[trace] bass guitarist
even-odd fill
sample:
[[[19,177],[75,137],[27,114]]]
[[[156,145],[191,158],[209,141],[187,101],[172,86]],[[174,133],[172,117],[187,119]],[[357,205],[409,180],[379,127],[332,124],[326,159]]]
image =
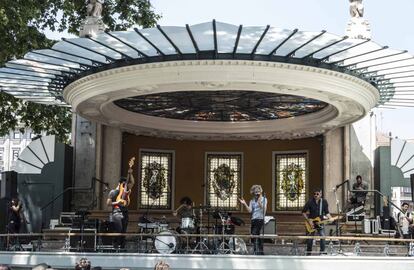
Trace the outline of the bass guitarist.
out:
[[[118,233],[126,233],[129,219],[128,214],[129,196],[133,186],[135,182],[134,178],[132,174],[133,170],[132,169],[134,158],[129,161],[128,177],[120,177],[118,186],[114,189],[109,192],[107,201],[107,205],[111,207],[112,211],[110,216],[110,220],[112,227],[112,231]],[[125,236],[123,236],[114,239],[113,244],[115,249],[122,248],[120,249],[125,249]]]
[[[302,213],[306,221],[309,225],[311,229],[307,231],[306,236],[314,236],[316,235],[325,236],[325,232],[323,224],[319,224],[312,219],[316,219],[323,220],[326,216],[330,222],[334,220],[329,212],[329,208],[327,200],[322,198],[322,191],[319,189],[315,189],[313,195],[313,196],[305,205],[302,211]],[[312,249],[313,239],[307,239],[307,248],[306,255],[312,255]],[[325,251],[325,240],[320,238],[320,252],[322,255]]]

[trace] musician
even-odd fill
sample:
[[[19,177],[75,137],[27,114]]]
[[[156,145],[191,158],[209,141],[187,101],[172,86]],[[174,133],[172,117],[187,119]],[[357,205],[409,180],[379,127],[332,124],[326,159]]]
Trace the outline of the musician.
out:
[[[409,203],[404,202],[403,204],[402,202],[401,208],[402,212],[399,212],[397,215],[398,225],[400,229],[400,231],[404,239],[411,239],[413,226],[413,219],[412,214],[408,211],[409,207]]]
[[[357,207],[365,204],[368,187],[368,185],[362,181],[362,177],[361,175],[357,175],[356,177],[356,181],[352,186],[352,190],[356,190],[352,193],[352,195],[349,202],[355,207]]]
[[[175,210],[173,211],[173,215],[175,216],[179,216],[180,220],[182,221],[183,218],[189,218],[193,219],[194,217],[194,215],[193,202],[191,198],[187,196],[184,197],[180,199],[180,206]],[[182,233],[180,232],[184,229],[190,229],[188,228],[181,228],[181,226],[177,228],[177,232]],[[195,224],[193,223],[192,225],[194,226]]]
[[[314,219],[318,217],[322,220],[328,218],[331,222],[333,219],[329,212],[329,208],[327,200],[322,198],[322,193],[321,189],[316,189],[313,194],[313,198],[310,199],[305,205],[302,211],[303,216],[308,223],[312,229],[317,229],[312,233],[307,232],[306,236],[313,236],[316,234],[321,236],[325,236],[325,232],[323,224],[318,225],[309,219]],[[307,239],[307,250],[306,255],[311,255],[312,249],[313,239]],[[324,253],[325,249],[325,240],[320,238],[320,253]]]
[[[20,214],[22,209],[21,201],[17,198],[13,198],[11,201],[10,206],[8,210],[8,232],[12,234],[19,233],[21,227],[22,219]]]
[[[251,235],[260,235],[264,225],[264,219],[267,208],[267,199],[263,195],[263,188],[259,185],[253,185],[250,190],[250,192],[253,197],[250,201],[248,206],[246,202],[243,198],[239,199],[240,203],[245,206],[249,213],[251,213]],[[254,238],[254,255],[263,255],[263,239]]]
[[[129,168],[128,172],[129,178],[128,182],[126,177],[120,177],[119,183],[117,187],[109,192],[107,200],[107,205],[111,207],[112,211],[110,216],[110,220],[112,227],[112,231],[119,233],[126,233],[129,219],[128,212],[128,205],[125,205],[122,200],[119,199],[120,192],[121,188],[125,188],[127,185],[128,190],[132,190],[132,188],[135,182],[134,178],[132,174],[132,168]],[[125,236],[114,239],[114,248],[125,248]]]
[[[175,210],[173,211],[173,215],[175,216],[179,215],[181,217],[179,218],[193,217],[193,210],[192,208],[193,202],[190,197],[186,196],[180,199],[180,206]]]

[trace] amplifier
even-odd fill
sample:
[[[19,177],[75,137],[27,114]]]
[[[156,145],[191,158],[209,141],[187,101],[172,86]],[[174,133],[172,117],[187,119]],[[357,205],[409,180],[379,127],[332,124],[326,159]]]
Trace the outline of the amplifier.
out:
[[[377,219],[365,219],[363,223],[363,232],[367,234],[379,234],[379,223]]]
[[[69,238],[70,248],[73,249],[79,250],[83,249],[83,251],[95,251],[96,247],[96,229],[85,229],[82,231],[86,234],[91,234],[93,233],[95,235],[84,235],[83,237],[79,235],[74,236],[70,235]],[[80,229],[72,229],[68,232],[73,233],[80,233]],[[81,242],[82,239],[82,244]]]
[[[75,212],[62,212],[60,215],[59,224],[65,226],[65,225],[70,227],[72,225],[74,217],[75,217]]]
[[[351,215],[347,215],[346,217],[346,221],[348,222],[363,221],[365,218],[365,213],[361,214]]]

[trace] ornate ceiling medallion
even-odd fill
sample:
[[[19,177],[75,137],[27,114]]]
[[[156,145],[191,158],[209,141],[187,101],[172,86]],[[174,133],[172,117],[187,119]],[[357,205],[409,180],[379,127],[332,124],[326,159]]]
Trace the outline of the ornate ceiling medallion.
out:
[[[228,91],[185,91],[151,94],[125,98],[113,102],[118,106],[126,110],[146,115],[173,119],[199,121],[220,121],[229,122],[250,121],[273,120],[293,117],[315,112],[325,108],[328,104],[314,99],[291,95],[252,91],[226,90]]]

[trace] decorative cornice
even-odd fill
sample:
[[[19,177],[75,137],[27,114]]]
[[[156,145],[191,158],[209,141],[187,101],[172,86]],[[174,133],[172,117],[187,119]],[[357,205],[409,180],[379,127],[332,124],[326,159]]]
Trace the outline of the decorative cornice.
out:
[[[290,139],[316,136],[327,130],[356,121],[365,115],[380,100],[377,89],[365,81],[351,75],[316,67],[283,63],[241,60],[190,60],[152,63],[128,66],[107,70],[84,77],[70,84],[64,91],[64,97],[78,113],[92,120],[121,128],[137,134],[151,136],[200,140],[211,139],[217,140],[242,139]],[[205,90],[227,91],[233,89],[270,92],[303,96],[320,100],[330,104],[327,108],[319,112],[293,118],[252,122],[200,122],[152,117],[126,111],[114,105],[112,101],[132,96],[172,91]]]

